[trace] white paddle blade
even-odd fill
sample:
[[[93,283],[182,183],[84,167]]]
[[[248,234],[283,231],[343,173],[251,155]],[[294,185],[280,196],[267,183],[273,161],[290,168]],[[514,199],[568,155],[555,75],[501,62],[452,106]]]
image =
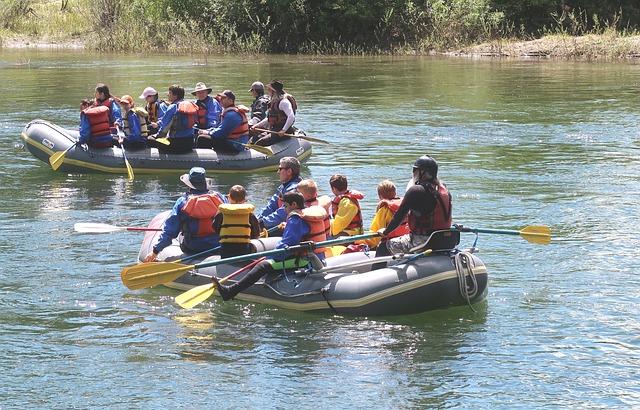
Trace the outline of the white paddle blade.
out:
[[[74,231],[82,233],[110,233],[119,231],[123,231],[127,229],[126,227],[120,227],[112,225],[101,223],[75,223],[74,226]]]

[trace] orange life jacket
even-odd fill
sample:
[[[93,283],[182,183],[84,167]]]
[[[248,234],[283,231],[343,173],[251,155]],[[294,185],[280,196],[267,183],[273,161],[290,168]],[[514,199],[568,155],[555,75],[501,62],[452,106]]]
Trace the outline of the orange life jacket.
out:
[[[435,195],[436,201],[436,205],[434,209],[431,213],[424,215],[419,214],[413,210],[409,211],[408,219],[408,223],[411,233],[421,235],[427,235],[436,230],[450,229],[452,221],[452,205],[451,196],[444,184],[440,183],[438,186],[430,185],[425,185],[425,189]]]
[[[287,120],[287,116],[279,107],[280,102],[283,98],[287,98],[291,103],[294,114],[297,112],[297,103],[295,99],[292,95],[286,93],[283,95],[277,96],[270,101],[268,110],[267,114],[268,118],[268,122],[271,130],[276,131],[280,131],[284,126]]]
[[[88,108],[83,111],[85,115],[86,115],[90,125],[90,138],[93,139],[110,135],[109,108],[103,105]]]
[[[198,106],[194,102],[188,101],[182,101],[178,103],[176,115],[177,117],[172,126],[173,131],[182,131],[190,129],[197,123],[198,119]]]
[[[315,243],[326,241],[328,236],[329,228],[327,224],[328,216],[325,209],[320,206],[315,205],[310,207],[299,210],[292,211],[289,216],[293,215],[297,215],[309,225],[309,233],[302,237],[302,241],[312,241]],[[324,252],[326,248],[315,248],[314,253],[319,254]]]
[[[208,120],[207,116],[208,112],[205,102],[199,100],[195,102],[198,108],[197,110],[198,126],[200,129],[204,129],[208,128]]]
[[[93,106],[95,108],[103,106],[107,108],[108,110],[108,123],[110,127],[114,127],[114,123],[111,120],[111,111],[112,105],[115,100],[111,97],[103,101],[101,101],[95,100]]]
[[[247,109],[242,109],[236,106],[232,106],[224,109],[221,116],[222,120],[226,114],[230,111],[237,112],[241,117],[242,121],[236,128],[232,130],[228,138],[231,139],[237,139],[243,136],[248,134],[249,130],[248,122],[246,112],[247,114]]]
[[[218,195],[210,194],[202,194],[200,195],[189,195],[182,209],[185,214],[197,222],[197,227],[195,232],[189,226],[189,220],[186,224],[187,226],[183,228],[183,233],[187,233],[196,238],[204,237],[214,234],[214,231],[212,227],[213,220],[218,212],[218,207],[223,202]]]
[[[358,229],[362,230],[363,226],[362,216],[359,201],[364,198],[363,194],[357,191],[353,190],[349,190],[341,195],[337,195],[331,202],[331,212],[334,217],[337,215],[340,201],[344,198],[348,198],[356,205],[358,209],[357,213],[349,224],[345,229],[353,230]]]
[[[399,208],[403,198],[395,198],[390,200],[384,199],[381,200],[378,205],[377,210],[383,208],[387,208],[395,215]],[[409,218],[405,217],[401,224],[387,236],[390,238],[397,237],[410,233],[410,230],[408,224],[408,219]]]

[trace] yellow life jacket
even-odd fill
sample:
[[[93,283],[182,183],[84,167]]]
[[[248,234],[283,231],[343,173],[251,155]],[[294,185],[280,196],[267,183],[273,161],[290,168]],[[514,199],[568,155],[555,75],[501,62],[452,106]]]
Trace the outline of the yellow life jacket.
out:
[[[253,205],[244,203],[245,204],[223,204],[219,205],[218,210],[222,213],[223,217],[222,223],[219,234],[221,243],[249,243],[251,238],[251,228],[249,218],[255,208]]]
[[[148,135],[148,126],[149,114],[143,109],[138,107],[134,107],[129,110],[134,112],[138,117],[140,124],[140,131],[141,137],[146,138]],[[130,136],[130,130],[128,120],[128,113],[125,113],[122,118],[123,122],[123,126],[125,135]]]

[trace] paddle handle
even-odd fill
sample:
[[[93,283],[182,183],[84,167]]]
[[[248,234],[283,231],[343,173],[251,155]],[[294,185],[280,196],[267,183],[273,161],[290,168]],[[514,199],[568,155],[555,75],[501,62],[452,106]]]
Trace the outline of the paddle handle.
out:
[[[162,231],[162,228],[156,228],[138,227],[126,227],[124,228],[128,231]]]
[[[197,268],[201,268],[214,266],[225,263],[231,263],[253,259],[258,257],[275,255],[307,249],[315,249],[321,247],[327,247],[338,244],[353,242],[357,240],[366,239],[379,236],[378,232],[352,236],[325,241],[317,243],[312,243],[309,245],[298,245],[287,248],[270,250],[252,254],[244,255],[207,262],[198,264],[193,267]]]

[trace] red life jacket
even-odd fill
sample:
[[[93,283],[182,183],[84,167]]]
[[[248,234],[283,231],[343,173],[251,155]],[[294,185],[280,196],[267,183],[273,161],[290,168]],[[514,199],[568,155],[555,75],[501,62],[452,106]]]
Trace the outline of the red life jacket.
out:
[[[309,233],[302,237],[302,241],[312,241],[315,243],[322,242],[327,240],[328,234],[330,227],[326,224],[329,220],[325,209],[319,206],[312,206],[310,207],[293,211],[289,214],[288,219],[292,215],[297,215],[309,225]],[[319,254],[324,252],[326,248],[314,248],[314,253]]]
[[[357,191],[353,190],[349,190],[343,194],[336,196],[331,202],[331,212],[334,217],[337,215],[340,201],[344,198],[348,198],[356,205],[358,209],[357,213],[349,224],[345,229],[363,229],[363,224],[360,204],[359,201],[364,198],[363,194]]]
[[[424,215],[419,214],[413,210],[409,211],[408,219],[408,223],[411,233],[421,235],[427,235],[437,230],[450,229],[452,221],[452,205],[451,196],[444,184],[440,183],[438,186],[430,185],[424,185],[427,192],[435,195],[436,201],[436,205],[434,209],[431,213]]]
[[[107,100],[101,101],[95,100],[93,106],[95,108],[103,106],[107,108],[108,110],[108,122],[110,127],[114,127],[114,123],[111,120],[111,113],[112,105],[114,101],[114,99],[110,97],[111,98],[105,99]]]
[[[403,198],[395,198],[390,200],[384,199],[381,200],[378,205],[377,210],[383,208],[387,208],[395,215],[399,208]],[[390,238],[397,237],[410,233],[410,230],[408,224],[408,219],[409,218],[405,217],[401,224],[387,236]]]
[[[284,126],[287,120],[287,116],[279,107],[280,102],[283,98],[287,98],[291,103],[294,114],[297,112],[297,103],[295,99],[292,95],[284,93],[286,94],[276,97],[270,101],[268,110],[267,114],[268,120],[269,125],[271,130],[276,131],[280,131]]]
[[[248,134],[249,130],[248,122],[246,112],[247,114],[247,110],[240,108],[236,106],[232,106],[224,109],[221,116],[221,121],[230,110],[236,112],[240,115],[242,120],[240,124],[236,128],[232,130],[228,137],[230,139],[237,139],[243,136]]]
[[[198,126],[200,129],[204,129],[208,128],[208,121],[207,117],[208,111],[206,105],[203,101],[198,100],[196,103],[197,107],[198,107],[197,111],[197,115],[198,121],[197,119]]]
[[[176,115],[177,116],[176,120],[172,126],[174,131],[181,131],[185,130],[190,129],[197,123],[198,119],[198,106],[194,103],[190,101],[182,101],[178,103]]]
[[[91,142],[90,145],[97,147],[111,147],[112,145],[109,120],[109,109],[103,105],[92,107],[86,109],[82,112],[86,115],[90,125],[90,138]],[[108,136],[110,138],[104,138]]]
[[[190,230],[188,221],[186,224],[187,225],[186,229],[182,228],[184,233],[185,229],[193,238],[200,238],[214,234],[214,231],[212,227],[213,220],[218,212],[218,207],[223,202],[218,195],[210,194],[203,194],[199,195],[189,195],[187,200],[181,210],[190,218],[194,219],[197,223],[196,233]]]

